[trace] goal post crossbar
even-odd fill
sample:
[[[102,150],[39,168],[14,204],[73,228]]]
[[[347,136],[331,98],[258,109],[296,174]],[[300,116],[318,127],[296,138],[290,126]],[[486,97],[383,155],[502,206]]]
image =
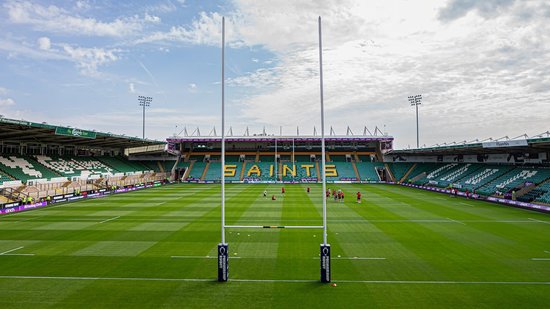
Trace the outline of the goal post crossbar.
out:
[[[273,229],[322,229],[325,227],[323,226],[312,226],[306,225],[304,226],[296,225],[248,225],[226,225],[223,227],[228,228],[252,228]]]

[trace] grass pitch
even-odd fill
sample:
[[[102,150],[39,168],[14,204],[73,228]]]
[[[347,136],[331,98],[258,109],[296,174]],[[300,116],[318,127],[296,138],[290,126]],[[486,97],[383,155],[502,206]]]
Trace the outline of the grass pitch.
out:
[[[544,214],[391,185],[328,185],[346,192],[346,203],[328,202],[328,239],[332,249],[332,273],[335,286],[319,283],[319,246],[322,241],[322,230],[256,229],[228,229],[226,238],[230,252],[230,283],[216,283],[216,246],[220,241],[220,187],[216,185],[186,185],[162,187],[62,205],[0,217],[0,283],[3,287],[0,308],[12,308],[199,307],[331,307],[338,308],[409,307],[544,308],[550,303],[550,217]],[[226,222],[235,225],[321,225],[321,185],[311,185],[312,193],[306,194],[306,185],[286,185],[286,197],[280,194],[281,185],[259,185],[227,185]],[[363,204],[357,204],[354,197],[357,191],[363,192]],[[277,197],[276,202],[262,196],[264,189]]]

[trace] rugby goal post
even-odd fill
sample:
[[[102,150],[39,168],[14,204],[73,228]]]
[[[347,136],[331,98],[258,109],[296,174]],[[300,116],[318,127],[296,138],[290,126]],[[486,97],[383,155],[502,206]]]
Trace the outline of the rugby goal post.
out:
[[[225,229],[237,228],[241,229],[245,228],[278,229],[323,229],[323,242],[320,246],[320,281],[328,284],[331,280],[331,271],[330,244],[327,243],[327,224],[326,199],[325,195],[326,189],[326,172],[325,168],[326,160],[325,146],[324,123],[323,75],[322,62],[322,42],[321,17],[318,18],[319,46],[320,91],[321,121],[322,173],[322,225],[282,225],[278,226],[264,225],[226,225],[225,220],[225,175],[224,171],[225,163],[225,79],[224,75],[225,57],[225,17],[222,17],[222,68],[221,72],[222,98],[222,106],[221,111],[222,115],[221,158],[221,243],[219,243],[217,248],[218,256],[218,273],[217,280],[220,282],[225,282],[229,280],[229,246],[225,238]],[[277,160],[275,155],[275,166],[277,166]],[[277,171],[275,177],[278,178]]]

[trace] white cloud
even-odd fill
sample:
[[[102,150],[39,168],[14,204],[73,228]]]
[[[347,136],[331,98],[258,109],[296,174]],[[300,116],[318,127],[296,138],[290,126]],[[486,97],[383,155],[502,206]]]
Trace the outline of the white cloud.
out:
[[[80,1],[76,1],[75,6],[78,10],[89,10],[91,8],[91,4],[87,1],[79,0]]]
[[[444,22],[440,21],[440,13],[446,2],[432,1],[413,2],[396,0],[377,3],[363,1],[325,2],[318,6],[313,2],[294,2],[286,6],[279,1],[260,3],[250,0],[237,0],[234,15],[242,15],[244,20],[231,25],[238,36],[231,39],[248,46],[258,45],[266,47],[278,57],[275,67],[262,68],[229,80],[228,85],[236,88],[249,87],[248,95],[240,100],[243,118],[251,124],[293,126],[297,124],[319,125],[319,96],[317,34],[316,15],[323,15],[324,77],[326,122],[344,133],[347,125],[357,128],[387,125],[389,133],[397,136],[396,145],[415,144],[415,127],[414,110],[409,107],[406,96],[419,93],[424,94],[424,103],[420,108],[421,143],[432,144],[448,140],[451,135],[457,140],[472,139],[486,135],[520,134],[535,127],[541,132],[547,130],[550,107],[547,103],[550,98],[550,26],[542,8],[545,4],[541,1],[522,3],[511,1],[498,10],[502,15],[464,14],[459,18]],[[477,5],[473,10],[482,11]],[[523,107],[518,115],[518,106]]]
[[[13,99],[9,98],[4,98],[6,99],[0,99],[0,107],[5,107],[15,105],[15,101]]]
[[[110,22],[105,22],[90,18],[81,17],[70,12],[63,8],[54,5],[46,6],[26,1],[8,1],[2,6],[7,10],[7,14],[10,22],[18,24],[25,24],[30,25],[41,31],[50,31],[60,33],[66,33],[78,35],[120,37],[137,34],[143,30],[145,24],[150,23],[157,23],[161,21],[159,17],[146,14],[143,18],[136,16],[122,18],[118,18]]]
[[[130,93],[134,94],[135,92],[135,84],[132,82],[130,82],[129,85],[129,93]]]
[[[44,50],[49,50],[51,47],[51,42],[49,38],[47,37],[40,37],[37,41],[39,49]]]
[[[89,76],[99,76],[98,67],[118,60],[118,56],[116,54],[121,51],[117,49],[89,48],[73,47],[67,44],[63,44],[63,49],[65,53],[69,55],[73,61],[77,63],[77,66],[80,70],[81,74]]]
[[[195,83],[192,83],[188,84],[188,91],[192,93],[196,93],[198,91],[198,87]]]

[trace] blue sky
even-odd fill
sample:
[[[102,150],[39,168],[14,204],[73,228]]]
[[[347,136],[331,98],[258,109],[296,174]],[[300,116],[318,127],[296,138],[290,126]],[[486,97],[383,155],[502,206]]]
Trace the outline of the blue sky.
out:
[[[190,133],[199,125],[202,134],[208,134],[215,125],[220,131],[220,16],[226,16],[227,40],[226,66],[227,124],[238,135],[249,125],[251,132],[261,132],[264,126],[271,132],[293,134],[299,125],[301,134],[312,134],[314,124],[319,131],[319,92],[318,87],[317,16],[323,15],[326,125],[343,134],[348,126],[357,134],[377,126],[395,137],[398,149],[416,145],[414,110],[408,105],[407,96],[422,93],[425,100],[420,108],[421,145],[447,142],[541,133],[550,129],[550,5],[545,1],[485,0],[367,1],[354,0],[332,1],[255,1],[251,0],[211,1],[23,1],[4,0],[0,4],[0,114],[9,117],[136,136],[141,136],[141,111],[137,101],[137,95],[153,96],[153,102],[147,113],[147,137],[161,140],[186,127]]]

